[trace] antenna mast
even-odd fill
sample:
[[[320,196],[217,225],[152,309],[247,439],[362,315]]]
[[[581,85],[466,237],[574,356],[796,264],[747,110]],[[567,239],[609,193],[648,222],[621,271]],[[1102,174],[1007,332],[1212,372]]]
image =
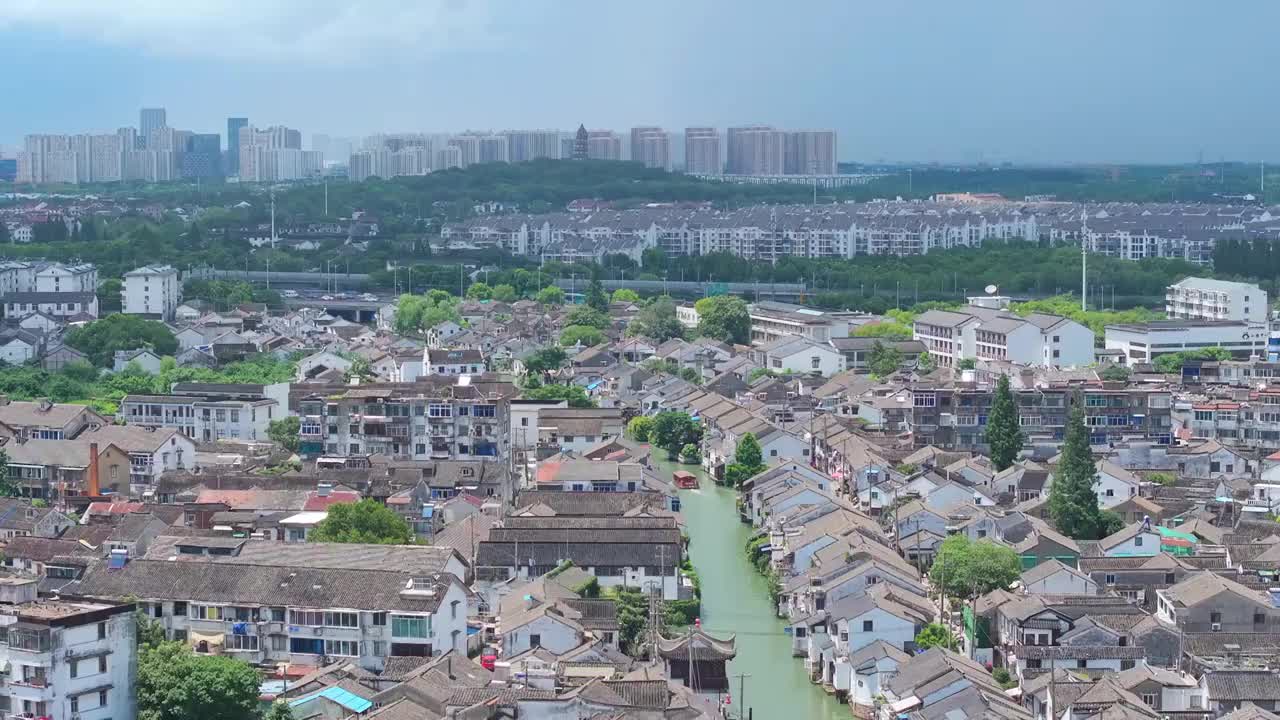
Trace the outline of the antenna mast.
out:
[[[1087,210],[1082,214],[1081,245],[1082,275],[1082,284],[1081,311],[1087,311]]]

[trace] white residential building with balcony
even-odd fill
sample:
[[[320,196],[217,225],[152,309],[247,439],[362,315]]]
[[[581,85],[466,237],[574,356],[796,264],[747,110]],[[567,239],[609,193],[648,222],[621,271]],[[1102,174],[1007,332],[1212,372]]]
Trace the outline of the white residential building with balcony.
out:
[[[929,310],[916,317],[912,334],[940,365],[951,366],[964,359],[1049,367],[1080,367],[1094,362],[1094,333],[1084,325],[1060,316],[1038,313],[1022,317],[1004,310],[975,306],[951,310]]]
[[[1240,321],[1254,323],[1265,323],[1269,316],[1268,294],[1256,284],[1190,277],[1168,286],[1166,294],[1166,314],[1169,319],[1223,321]]]
[[[182,287],[178,271],[170,265],[149,265],[130,271],[124,275],[122,293],[122,309],[124,313],[140,315],[152,319],[171,321],[178,306],[182,300]]]
[[[136,664],[133,657],[136,625],[133,602],[124,604],[38,600],[36,579],[7,577],[0,586],[0,599],[6,604],[0,612],[0,623],[6,628],[7,642],[0,646],[0,658],[7,669],[0,691],[7,701],[6,717],[48,718],[77,718],[81,720],[122,720],[136,716],[135,697]]]

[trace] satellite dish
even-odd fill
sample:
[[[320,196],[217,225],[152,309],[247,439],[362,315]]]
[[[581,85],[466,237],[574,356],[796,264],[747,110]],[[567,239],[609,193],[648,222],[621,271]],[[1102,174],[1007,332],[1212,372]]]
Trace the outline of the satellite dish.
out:
[[[997,285],[993,284],[988,284],[984,289],[985,293],[989,295],[994,295],[998,290]]]

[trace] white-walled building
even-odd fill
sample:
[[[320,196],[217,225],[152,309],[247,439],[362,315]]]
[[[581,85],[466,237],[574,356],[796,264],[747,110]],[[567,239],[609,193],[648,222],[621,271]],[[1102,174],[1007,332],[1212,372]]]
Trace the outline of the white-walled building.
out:
[[[1105,330],[1105,349],[1122,351],[1127,364],[1150,362],[1159,355],[1219,347],[1231,352],[1233,356],[1244,358],[1252,356],[1266,357],[1270,332],[1266,324],[1240,321],[1168,320],[1146,323],[1108,325]]]
[[[54,263],[44,267],[36,272],[34,291],[44,293],[95,293],[97,289],[98,279],[97,267],[91,264],[66,265],[59,263]]]
[[[7,632],[7,642],[0,646],[0,658],[7,669],[0,692],[7,697],[7,716],[22,717],[79,718],[83,720],[128,719],[136,716],[135,698],[136,664],[133,657],[136,627],[133,604],[38,600],[36,578],[6,578],[0,586],[0,598],[5,603],[0,618]]]
[[[1233,282],[1206,278],[1189,277],[1167,287],[1166,295],[1166,314],[1169,319],[1221,321],[1266,322],[1269,316],[1268,294],[1254,283]]]
[[[149,265],[127,272],[123,277],[122,299],[123,313],[141,315],[152,319],[170,321],[182,299],[182,287],[178,271],[170,265]]]
[[[916,317],[912,336],[923,343],[930,354],[940,365],[952,366],[963,359],[1052,367],[1082,367],[1094,363],[1094,334],[1088,327],[1064,317],[1042,313],[1032,313],[1025,318],[1001,309],[972,306],[951,310],[929,310]]]

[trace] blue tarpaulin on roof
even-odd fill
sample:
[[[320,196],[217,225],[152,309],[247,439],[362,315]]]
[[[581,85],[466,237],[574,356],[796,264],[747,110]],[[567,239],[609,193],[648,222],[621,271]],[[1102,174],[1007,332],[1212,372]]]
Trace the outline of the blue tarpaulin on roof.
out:
[[[593,390],[602,384],[603,381],[595,381],[587,385],[586,390]]]
[[[293,700],[289,702],[289,707],[296,707],[319,698],[324,698],[332,701],[353,712],[362,713],[373,707],[372,702],[346,690],[336,687],[329,687],[322,691]]]

